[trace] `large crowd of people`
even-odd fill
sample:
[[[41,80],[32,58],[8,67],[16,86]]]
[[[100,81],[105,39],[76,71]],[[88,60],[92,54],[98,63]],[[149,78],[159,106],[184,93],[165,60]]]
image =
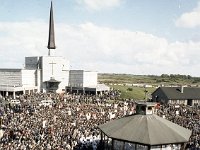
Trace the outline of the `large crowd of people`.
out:
[[[166,105],[161,105],[160,109],[158,111],[158,115],[167,119],[175,123],[188,129],[192,130],[192,135],[189,142],[186,147],[187,149],[196,150],[200,150],[200,107],[198,106],[192,106],[194,107],[189,106],[174,104],[168,104]]]
[[[68,94],[61,95],[57,94],[52,94],[36,93],[29,95],[28,94],[17,97],[20,102],[20,105],[15,105],[7,103],[0,108],[1,124],[0,141],[0,149],[11,150],[15,149],[16,150],[72,150],[95,150],[99,148],[101,137],[100,131],[97,126],[113,119],[120,118],[124,116],[134,114],[136,105],[133,100],[118,101],[119,97],[119,91],[112,91],[99,95],[90,95]],[[161,107],[157,114],[170,120],[193,131],[192,136],[187,146],[189,149],[200,149],[200,118],[199,109],[183,106],[177,108],[173,105],[160,106]],[[41,100],[48,100],[52,100],[52,104],[48,106],[41,105]],[[9,101],[10,97],[2,97],[3,101]]]

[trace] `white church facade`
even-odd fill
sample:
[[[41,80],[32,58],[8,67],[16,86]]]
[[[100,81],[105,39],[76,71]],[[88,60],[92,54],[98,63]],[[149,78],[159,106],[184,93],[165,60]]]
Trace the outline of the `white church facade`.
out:
[[[56,56],[41,56],[39,57],[26,57],[25,60],[25,66],[26,70],[35,70],[35,83],[38,88],[38,91],[43,92],[55,92],[60,93],[65,91],[65,86],[67,86],[69,81],[69,63],[64,57]]]
[[[95,71],[73,70],[70,70],[69,63],[70,62],[61,56],[56,56],[56,49],[55,42],[54,29],[53,10],[52,3],[51,1],[49,28],[48,50],[48,55],[46,56],[25,57],[25,65],[23,69],[0,69],[0,94],[4,96],[12,95],[15,99],[15,94],[23,94],[37,92],[57,92],[55,93],[73,92],[77,88],[76,92],[80,92],[83,88],[82,93],[88,92],[86,90],[95,90],[96,94],[98,90],[104,91],[105,90],[109,90],[109,88],[105,86],[105,88],[96,88],[100,85],[97,84],[97,72]]]

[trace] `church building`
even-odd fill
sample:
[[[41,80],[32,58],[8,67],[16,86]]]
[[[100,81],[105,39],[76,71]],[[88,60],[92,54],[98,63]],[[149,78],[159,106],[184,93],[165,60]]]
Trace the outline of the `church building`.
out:
[[[16,95],[23,94],[29,94],[35,92],[49,92],[64,93],[67,89],[71,92],[73,92],[68,89],[76,88],[77,87],[83,89],[84,93],[86,89],[90,90],[89,86],[90,87],[94,87],[97,92],[96,87],[98,87],[97,80],[97,72],[95,71],[71,70],[70,69],[69,61],[64,58],[65,57],[60,56],[56,56],[56,47],[55,40],[54,25],[53,10],[52,1],[51,4],[50,10],[49,29],[48,46],[47,44],[48,52],[48,56],[25,57],[25,67],[22,69],[0,69],[0,95],[7,96],[11,95],[15,98]],[[105,90],[110,90],[107,86]],[[102,91],[103,89],[99,89]],[[84,82],[79,81],[85,81]],[[75,91],[78,92],[80,91]]]

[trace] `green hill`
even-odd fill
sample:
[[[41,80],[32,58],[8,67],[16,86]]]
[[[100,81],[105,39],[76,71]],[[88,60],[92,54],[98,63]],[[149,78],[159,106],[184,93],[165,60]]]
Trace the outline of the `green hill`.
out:
[[[121,74],[98,74],[98,81],[99,83],[103,83],[115,89],[117,89],[121,91],[121,98],[138,100],[150,98],[152,93],[157,87],[161,85],[166,86],[178,86],[182,85],[195,86],[199,86],[200,84],[200,78],[198,77],[193,77],[189,75],[169,74],[171,75],[163,74],[161,76],[149,75],[141,75]],[[145,85],[149,85],[146,87],[145,89]],[[147,92],[144,91],[146,90]],[[145,95],[146,92],[146,97]]]
[[[157,89],[154,87],[145,88],[143,87],[133,87],[129,86],[117,85],[110,85],[110,87],[112,87],[114,89],[121,91],[121,95],[120,97],[124,99],[142,100],[143,100],[147,99],[151,97],[151,93]]]

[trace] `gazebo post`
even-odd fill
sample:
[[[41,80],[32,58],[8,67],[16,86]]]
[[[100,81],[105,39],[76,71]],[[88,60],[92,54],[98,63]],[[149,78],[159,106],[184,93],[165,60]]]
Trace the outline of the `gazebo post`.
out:
[[[101,148],[105,149],[104,148],[103,139],[103,132],[101,130],[101,137],[100,144]]]
[[[108,136],[105,137],[107,137],[106,142],[106,148],[108,149],[109,148],[108,141]]]
[[[181,144],[181,148],[179,149],[184,150],[186,145],[187,144],[183,143]]]
[[[105,134],[103,134],[103,149],[105,149]]]
[[[148,144],[148,150],[152,149],[151,148],[150,144],[149,146]]]
[[[114,139],[112,139],[112,141],[111,150],[114,150]]]
[[[125,150],[125,141],[123,141],[123,150]]]
[[[135,142],[135,150],[137,150],[137,144]]]

